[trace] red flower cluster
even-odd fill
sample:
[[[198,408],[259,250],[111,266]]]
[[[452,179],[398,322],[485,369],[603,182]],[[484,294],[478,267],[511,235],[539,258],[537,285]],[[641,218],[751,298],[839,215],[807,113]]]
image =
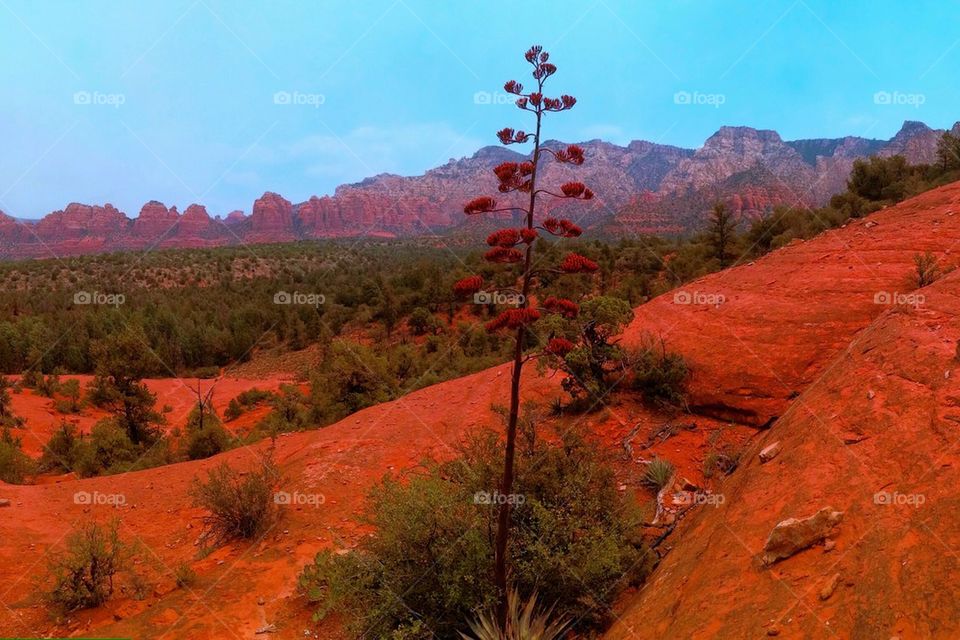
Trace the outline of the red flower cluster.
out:
[[[573,198],[580,198],[584,200],[589,200],[593,198],[594,193],[581,182],[568,182],[561,185],[561,190],[566,197]]]
[[[576,317],[579,313],[579,306],[575,303],[567,299],[550,296],[543,303],[544,308],[548,311],[571,319]]]
[[[532,134],[529,134],[521,130],[519,131],[515,131],[511,128],[505,128],[497,132],[497,135],[502,144],[507,145],[512,144],[525,143],[530,138]]]
[[[453,287],[454,293],[459,297],[467,297],[480,291],[483,285],[483,278],[477,275],[473,275],[462,279],[456,282]]]
[[[482,196],[473,199],[466,204],[464,208],[465,214],[470,215],[489,212],[495,208],[496,204],[495,200],[488,196]]]
[[[568,220],[549,217],[545,219],[542,226],[551,234],[567,238],[579,237],[582,233],[582,229],[577,225]]]
[[[544,98],[544,109],[548,111],[561,111],[571,109],[576,103],[576,99],[572,96],[564,94],[559,98]]]
[[[570,145],[564,150],[559,150],[554,153],[555,158],[558,162],[576,165],[582,165],[584,161],[584,152],[581,146],[575,145]]]
[[[574,344],[570,341],[564,338],[551,338],[544,351],[548,354],[562,357],[574,349]]]
[[[525,59],[529,62],[535,64],[538,62],[545,62],[549,59],[549,54],[543,51],[542,45],[533,45],[525,54]]]
[[[520,233],[515,229],[501,229],[490,234],[487,239],[488,246],[503,247],[508,248],[513,247],[520,242]]]
[[[516,190],[523,192],[529,192],[532,184],[528,178],[533,172],[533,164],[527,161],[522,163],[510,162],[505,162],[498,165],[494,168],[494,172],[500,182],[499,187],[500,192],[504,193]]]
[[[536,240],[538,236],[537,231],[533,229],[523,228],[520,229],[520,233],[522,241],[526,244],[530,244]]]
[[[523,260],[523,253],[517,249],[498,246],[484,253],[484,257],[487,261],[495,263],[516,263]]]
[[[566,273],[590,273],[598,270],[598,265],[591,260],[581,255],[574,253],[569,253],[560,264],[560,269]]]
[[[528,308],[521,308],[517,309],[509,309],[502,312],[492,320],[486,323],[485,328],[491,333],[503,328],[516,329],[522,326],[531,324],[540,319],[540,313],[536,309]]]
[[[514,80],[510,80],[504,84],[504,90],[509,93],[517,95],[521,94],[523,89],[523,85],[519,83]]]

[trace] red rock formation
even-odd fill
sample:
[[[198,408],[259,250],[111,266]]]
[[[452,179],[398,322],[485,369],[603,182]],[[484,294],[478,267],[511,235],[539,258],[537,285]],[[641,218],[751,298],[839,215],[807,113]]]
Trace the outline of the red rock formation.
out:
[[[714,201],[725,201],[743,218],[762,215],[778,205],[813,206],[824,204],[832,194],[842,190],[854,159],[871,154],[904,154],[911,162],[930,162],[942,131],[909,121],[890,142],[855,138],[783,141],[776,132],[740,127],[723,127],[695,151],[641,141],[623,147],[598,140],[582,143],[588,161],[573,174],[568,166],[547,161],[542,167],[545,184],[556,185],[575,178],[588,184],[596,194],[590,209],[577,209],[575,216],[583,228],[604,224],[612,234],[677,233],[700,227]],[[499,196],[491,169],[501,162],[521,160],[524,156],[504,147],[482,147],[471,157],[454,160],[414,177],[380,174],[354,184],[340,186],[332,196],[316,197],[295,205],[278,194],[267,192],[255,202],[250,217],[234,211],[223,220],[210,218],[201,205],[191,205],[182,216],[158,202],[148,202],[132,223],[112,206],[71,205],[29,226],[0,222],[0,258],[34,257],[153,247],[194,247],[250,242],[282,242],[308,238],[376,236],[391,237],[437,235],[461,228],[464,233],[485,232],[484,221],[466,220],[462,213],[463,202],[480,193],[496,194],[501,203],[519,202],[515,196]],[[544,215],[566,203],[545,199],[539,211]],[[563,145],[558,141],[546,141],[547,149]]]
[[[294,209],[290,201],[273,192],[266,192],[254,202],[250,222],[250,229],[245,240],[251,242],[280,242],[294,240],[297,236],[294,226]]]

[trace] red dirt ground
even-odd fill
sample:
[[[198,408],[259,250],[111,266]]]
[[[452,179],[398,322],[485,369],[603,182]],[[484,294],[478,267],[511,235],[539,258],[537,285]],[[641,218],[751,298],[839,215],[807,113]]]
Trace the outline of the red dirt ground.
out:
[[[215,384],[213,403],[221,417],[229,401],[241,393],[255,387],[268,391],[277,391],[282,384],[292,383],[292,377],[275,376],[270,378],[257,380],[226,377],[215,380],[203,379],[158,379],[146,381],[147,387],[157,396],[156,405],[158,410],[169,407],[170,411],[164,414],[167,421],[166,428],[171,429],[184,426],[188,415],[195,404],[197,383],[204,394]],[[38,457],[54,431],[65,421],[75,424],[82,433],[89,433],[95,423],[108,415],[105,411],[89,406],[85,407],[80,414],[62,414],[55,409],[54,400],[39,395],[30,389],[24,389],[18,393],[11,393],[13,412],[26,420],[26,428],[15,433],[21,438],[24,451],[32,457]],[[262,416],[263,411],[252,411],[231,422],[226,423],[227,428],[240,432],[251,425],[251,421]],[[62,381],[77,379],[83,389],[92,380],[92,376],[61,376]]]
[[[643,453],[636,446],[667,418],[649,414],[623,395],[585,423],[612,447],[622,450],[622,438],[638,425],[634,457],[666,456],[697,483],[710,432],[723,428],[725,439],[749,447],[742,468],[716,489],[727,498],[721,507],[703,507],[684,520],[668,542],[672,549],[642,591],[625,598],[609,637],[752,638],[776,632],[783,637],[957,637],[960,614],[953,594],[960,529],[955,495],[957,391],[952,361],[958,330],[957,276],[950,276],[923,292],[929,299],[916,310],[873,303],[877,292],[906,292],[914,253],[930,249],[949,265],[960,235],[960,183],[924,195],[807,242],[796,243],[753,263],[698,280],[682,290],[726,296],[719,306],[676,304],[671,293],[640,307],[626,338],[634,343],[651,331],[693,363],[691,398],[697,411],[759,425],[782,415],[769,431],[729,427],[714,419],[692,416],[697,426]],[[296,573],[322,547],[350,548],[361,534],[353,520],[368,490],[384,474],[408,470],[429,454],[443,458],[470,428],[497,425],[489,405],[505,402],[507,365],[417,391],[396,401],[369,408],[324,429],[279,438],[275,455],[284,472],[287,490],[325,495],[323,507],[289,508],[280,524],[258,545],[229,545],[201,560],[195,560],[200,511],[188,505],[189,480],[222,460],[245,466],[270,447],[268,441],[211,459],[123,475],[39,486],[0,486],[0,497],[13,500],[0,514],[0,634],[72,633],[149,638],[249,638],[266,622],[277,624],[276,638],[338,637],[334,627],[313,628],[307,606],[295,593]],[[31,592],[46,556],[81,518],[121,516],[123,536],[145,544],[140,568],[153,587],[142,602],[121,593],[103,607],[56,626]],[[773,526],[785,517],[809,515],[827,504],[847,512],[832,556],[814,548],[764,570],[754,560]],[[880,489],[927,498],[923,508],[876,507],[870,497]],[[74,505],[75,491],[124,494],[124,508]],[[529,369],[525,389],[544,404],[559,393],[556,379],[536,377]],[[189,562],[200,578],[192,588],[174,589],[171,568]],[[759,466],[755,452],[775,439],[784,442],[784,451],[773,462]],[[817,598],[824,576],[840,571],[841,585],[826,602]],[[619,470],[634,492],[638,466],[626,460]]]

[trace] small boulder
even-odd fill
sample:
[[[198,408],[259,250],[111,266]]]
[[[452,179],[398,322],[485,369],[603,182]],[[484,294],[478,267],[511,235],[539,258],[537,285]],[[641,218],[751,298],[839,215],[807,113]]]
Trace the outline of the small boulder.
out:
[[[840,574],[836,573],[826,582],[820,592],[819,596],[820,600],[828,600],[833,594],[840,582]]]
[[[843,512],[833,510],[831,507],[825,507],[812,516],[800,519],[796,518],[790,518],[782,521],[774,527],[764,547],[763,561],[767,566],[789,557],[826,539],[834,527],[841,523]]]
[[[782,445],[780,441],[777,441],[764,448],[759,454],[759,456],[761,463],[765,463],[775,458],[782,450]]]
[[[12,502],[8,499],[0,499],[0,508],[6,507],[10,507]]]

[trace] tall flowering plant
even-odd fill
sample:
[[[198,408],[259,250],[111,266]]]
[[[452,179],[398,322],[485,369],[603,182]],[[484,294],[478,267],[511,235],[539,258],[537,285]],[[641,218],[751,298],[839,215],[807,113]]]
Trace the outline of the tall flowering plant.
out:
[[[570,110],[577,100],[569,94],[554,98],[544,95],[544,86],[557,69],[541,46],[532,46],[524,56],[531,66],[535,89],[526,93],[521,83],[511,79],[504,86],[505,91],[516,96],[516,107],[532,115],[534,127],[532,132],[505,127],[496,134],[503,145],[532,143],[532,153],[526,162],[503,162],[494,168],[499,194],[519,194],[521,204],[499,204],[494,197],[486,195],[474,198],[464,208],[464,213],[469,216],[509,212],[520,215],[525,224],[518,228],[502,228],[490,234],[486,241],[490,248],[483,257],[491,263],[516,265],[518,285],[519,296],[510,296],[518,305],[501,311],[485,325],[489,332],[510,332],[514,341],[514,350],[504,463],[499,489],[500,495],[509,496],[513,488],[516,437],[519,414],[522,367],[532,355],[524,354],[524,343],[533,326],[547,313],[575,319],[579,312],[579,306],[571,300],[551,296],[532,305],[538,275],[532,260],[534,246],[543,233],[567,239],[581,236],[582,229],[571,220],[548,216],[537,225],[535,215],[539,199],[590,200],[595,194],[581,182],[568,182],[550,188],[541,186],[538,177],[544,162],[580,165],[584,162],[584,150],[575,144],[556,150],[540,146],[544,115]],[[505,628],[507,612],[507,553],[510,530],[510,500],[505,500],[499,507],[495,545],[495,578],[498,597],[497,615],[501,628]],[[578,253],[570,253],[550,270],[568,274],[589,273],[597,270],[597,264]],[[488,290],[482,277],[474,275],[459,281],[454,286],[455,293],[463,298]],[[574,348],[574,344],[563,338],[552,338],[543,348],[543,353],[561,358]]]

